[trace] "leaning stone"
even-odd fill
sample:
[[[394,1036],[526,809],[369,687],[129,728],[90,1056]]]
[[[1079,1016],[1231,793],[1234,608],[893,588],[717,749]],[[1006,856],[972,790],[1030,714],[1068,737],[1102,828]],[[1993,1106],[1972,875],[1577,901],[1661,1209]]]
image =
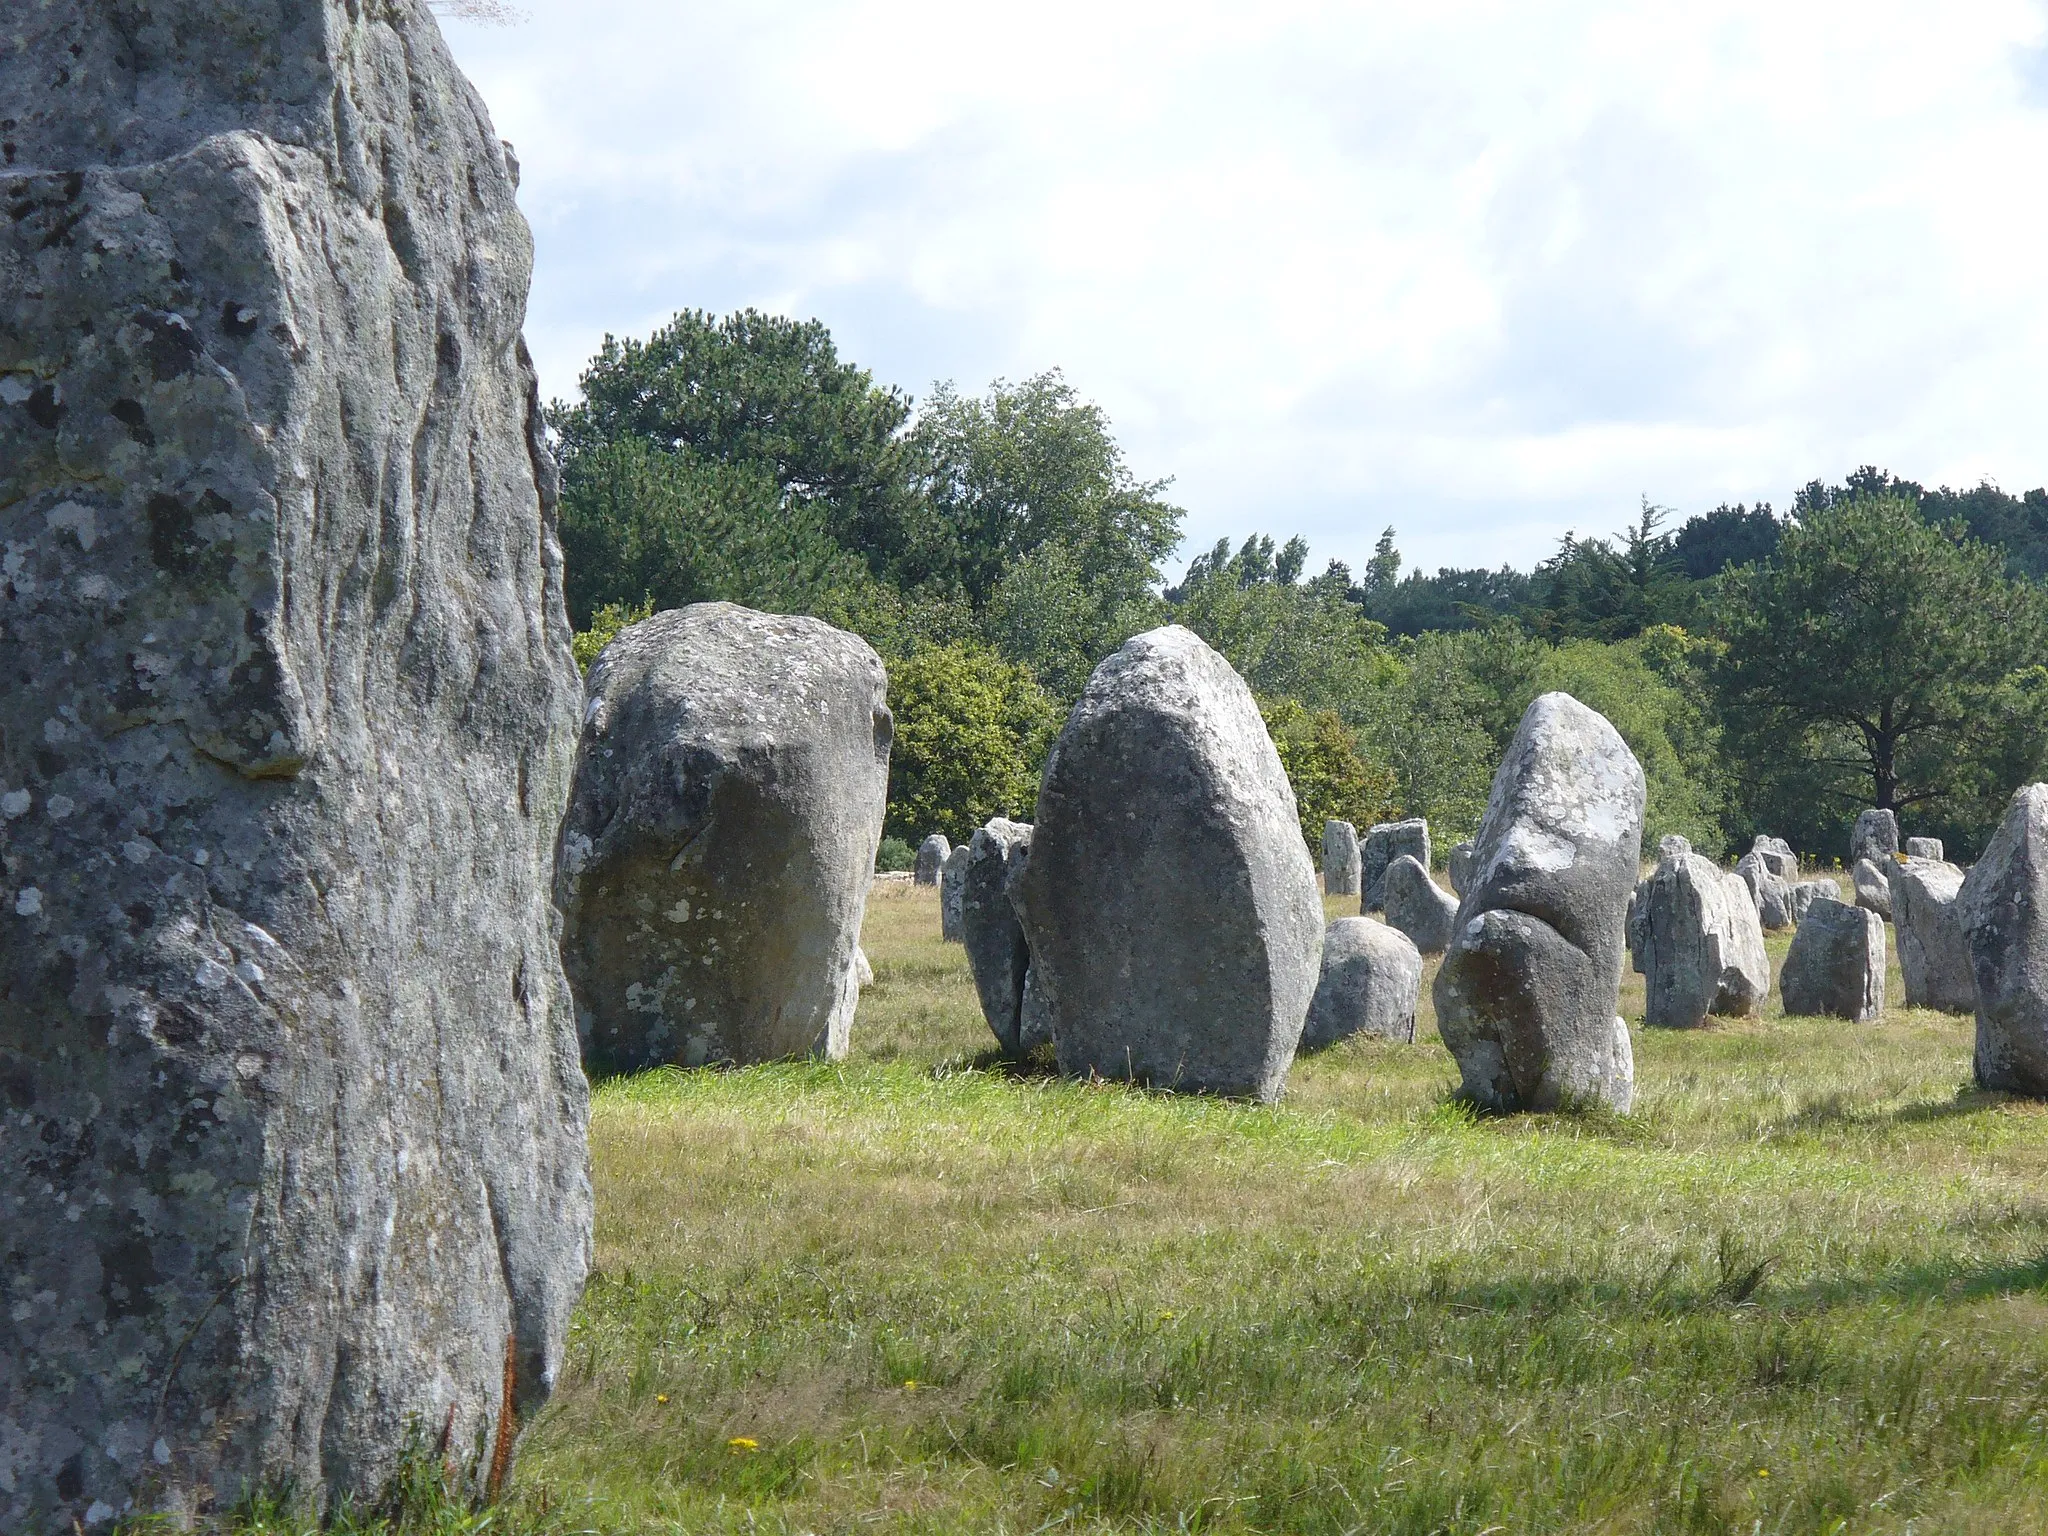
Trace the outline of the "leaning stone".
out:
[[[1632,922],[1637,931],[1637,967],[1646,977],[1646,1023],[1664,1028],[1695,1028],[1710,1015],[1745,1017],[1759,1013],[1770,985],[1770,970],[1756,903],[1746,883],[1708,860],[1672,844],[1683,841],[1666,838],[1657,871],[1638,888]]]
[[[1633,1098],[1633,1060],[1627,1027],[1617,1014],[1625,913],[1638,870],[1646,782],[1640,767],[1610,722],[1566,694],[1552,692],[1531,703],[1497,773],[1475,850],[1475,883],[1460,907],[1459,928],[1433,985],[1440,1032],[1459,1066],[1466,1096],[1489,1110],[1550,1109],[1580,1099],[1600,1099],[1625,1112]]]
[[[1310,1004],[1301,1049],[1320,1049],[1357,1033],[1403,1043],[1414,1042],[1422,965],[1421,954],[1404,933],[1367,917],[1348,917],[1332,920],[1325,933],[1319,982]]]
[[[1970,955],[1955,904],[1965,874],[1959,867],[1938,861],[1913,858],[1890,866],[1890,890],[1892,914],[1907,1005],[1960,1013],[1973,1012],[1976,1002]]]
[[[564,611],[554,469],[521,328],[533,252],[511,158],[422,6],[313,0],[60,0],[1,7],[0,501],[7,561],[0,593],[0,839],[0,1531],[38,1533],[211,1526],[244,1492],[286,1485],[319,1509],[379,1494],[417,1426],[465,1453],[537,1413],[556,1379],[592,1242],[583,1081],[549,889],[583,695]]]
[[[1448,854],[1447,872],[1453,890],[1462,898],[1470,886],[1474,846],[1472,840],[1465,840],[1453,845]]]
[[[1391,863],[1384,878],[1384,904],[1387,924],[1404,933],[1422,954],[1441,954],[1448,947],[1455,926],[1459,900],[1436,885],[1426,868],[1411,856],[1405,855]]]
[[[1867,860],[1881,867],[1892,859],[1901,849],[1899,831],[1895,814],[1889,810],[1870,809],[1860,813],[1852,831],[1851,848],[1851,863]]]
[[[1905,851],[1909,857],[1941,862],[1945,861],[1944,846],[1941,839],[1925,837],[1910,837],[1905,840]]]
[[[2035,783],[2018,789],[1990,843],[1966,876],[1957,898],[1957,913],[1971,952],[1976,1000],[1975,1078],[1981,1088],[2034,1097],[2048,1097],[2048,784]]]
[[[874,984],[875,976],[872,965],[863,948],[857,946],[854,951],[852,964],[854,983],[857,988],[864,990]]]
[[[1753,842],[1752,852],[1760,858],[1773,875],[1786,882],[1796,882],[1799,876],[1798,859],[1784,839],[1760,834]]]
[[[1384,905],[1384,873],[1394,860],[1405,855],[1413,857],[1426,869],[1431,867],[1431,845],[1428,824],[1424,818],[1411,818],[1400,822],[1379,824],[1371,828],[1361,847],[1361,912],[1378,911]]]
[[[1360,895],[1361,855],[1355,826],[1346,820],[1325,820],[1323,839],[1324,895]]]
[[[1768,931],[1781,931],[1795,925],[1795,907],[1791,888],[1784,879],[1773,873],[1769,862],[1762,853],[1753,850],[1736,863],[1735,873],[1750,890],[1763,928]]]
[[[1891,921],[1893,916],[1891,889],[1887,868],[1895,866],[1897,860],[1887,857],[1882,867],[1868,859],[1860,860],[1852,871],[1852,882],[1855,892],[1855,904],[1876,914],[1885,921]]]
[[[1042,777],[1032,855],[1016,887],[1037,987],[1045,992],[1061,1072],[1133,1080],[1157,1087],[1274,1099],[1281,1092],[1317,978],[1324,915],[1292,791],[1248,687],[1224,659],[1184,627],[1171,626],[1136,636],[1098,666],[1056,743]]]
[[[1824,898],[1814,901],[1795,935],[1782,968],[1779,985],[1784,1008],[1788,1015],[1837,1017],[1864,1022],[1881,1016],[1885,1002],[1886,947],[1883,920],[1867,909]]]
[[[985,1018],[1003,1051],[1014,1057],[1023,1053],[1022,1011],[1031,952],[1011,894],[1011,886],[1030,858],[1034,833],[1033,825],[996,817],[973,835],[961,876],[961,934]]]
[[[940,897],[942,941],[961,942],[963,937],[962,919],[963,877],[969,854],[968,844],[953,847],[942,869],[940,881]]]
[[[917,852],[914,870],[914,884],[921,886],[938,886],[942,869],[952,850],[949,840],[941,833],[932,833],[924,839]]]
[[[1814,901],[1823,898],[1839,901],[1841,894],[1840,886],[1832,879],[1823,877],[1797,883],[1790,888],[1790,901],[1793,920],[1795,924],[1804,920]]]
[[[885,809],[892,726],[882,663],[865,641],[815,619],[769,615],[726,603],[705,603],[657,614],[622,631],[592,667],[575,784],[564,829],[556,896],[586,1062],[593,1072],[634,1071],[660,1065],[750,1064],[806,1054],[843,1058],[858,997],[852,970]]]

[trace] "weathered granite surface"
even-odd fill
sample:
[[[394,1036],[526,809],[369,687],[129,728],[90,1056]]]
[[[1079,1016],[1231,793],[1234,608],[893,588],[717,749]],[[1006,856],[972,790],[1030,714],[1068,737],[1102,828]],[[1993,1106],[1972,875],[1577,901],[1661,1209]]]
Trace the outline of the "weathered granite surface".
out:
[[[1966,873],[1961,868],[1936,859],[1911,857],[1890,867],[1892,915],[1907,1005],[1958,1013],[1972,1013],[1977,1005],[1970,949],[1955,904]]]
[[[1632,942],[1638,969],[1646,976],[1646,1023],[1662,1027],[1695,1029],[1711,1014],[1737,1017],[1758,1014],[1770,987],[1771,972],[1756,904],[1745,881],[1695,853],[1679,839],[1666,839],[1657,871],[1639,886],[1631,912]]]
[[[2035,783],[2017,790],[1994,836],[1964,880],[1955,905],[1971,954],[1976,993],[1975,1077],[1980,1087],[2034,1097],[2048,1097],[2048,784]]]
[[[1896,860],[1888,856],[1880,864],[1869,859],[1858,860],[1851,873],[1856,905],[1877,914],[1882,920],[1889,922],[1893,917],[1891,884],[1888,870],[1896,866]]]
[[[1404,854],[1389,865],[1383,880],[1385,922],[1407,936],[1422,954],[1441,954],[1447,949],[1455,928],[1460,899],[1438,887],[1426,868],[1414,857]]]
[[[1053,749],[1041,783],[1030,862],[1012,887],[1030,946],[1032,985],[1044,995],[1062,1073],[1137,1081],[1162,1088],[1274,1099],[1284,1085],[1317,978],[1325,922],[1291,787],[1249,689],[1228,662],[1185,627],[1169,626],[1136,636],[1098,666]]]
[[[1383,906],[1385,873],[1394,860],[1405,855],[1413,857],[1427,869],[1432,867],[1431,836],[1426,818],[1415,817],[1396,822],[1373,825],[1361,842],[1361,912],[1379,911]]]
[[[1895,812],[1883,809],[1870,809],[1860,812],[1852,830],[1851,843],[1851,865],[1864,859],[1881,866],[1901,851],[1900,834]]]
[[[1329,895],[1359,895],[1361,888],[1361,857],[1359,841],[1355,826],[1347,820],[1330,819],[1325,821],[1323,839],[1324,894]]]
[[[1312,997],[1301,1042],[1302,1050],[1321,1049],[1358,1033],[1402,1043],[1413,1043],[1423,963],[1419,951],[1402,931],[1363,916],[1334,919],[1326,930],[1317,987]]]
[[[563,917],[562,946],[586,1062],[593,1072],[631,1071],[662,1065],[750,1064],[807,1054],[835,1060],[844,1056],[859,995],[852,968],[883,824],[893,729],[882,663],[865,641],[814,618],[770,615],[727,603],[704,603],[656,614],[622,631],[592,667],[569,811],[562,828],[556,898]]]
[[[954,847],[942,867],[940,877],[941,936],[943,941],[960,942],[963,936],[963,878],[969,855],[969,844],[962,844]]]
[[[1748,888],[1762,927],[1769,931],[1781,931],[1796,924],[1796,905],[1793,887],[1773,870],[1773,855],[1754,849],[1738,861],[1734,872]]]
[[[1550,693],[1529,705],[1496,775],[1475,850],[1473,883],[1458,913],[1459,928],[1433,985],[1439,1029],[1461,1072],[1465,1096],[1489,1110],[1550,1109],[1574,1099],[1601,1099],[1625,1111],[1633,1100],[1633,1057],[1627,1027],[1617,1013],[1627,907],[1636,883],[1645,797],[1645,775],[1608,720],[1564,693]]]
[[[922,886],[938,886],[945,863],[952,851],[951,843],[942,833],[932,833],[925,838],[918,849],[913,873],[914,884]]]
[[[1034,833],[1033,825],[996,817],[975,832],[960,877],[961,934],[984,1016],[1004,1053],[1021,1056],[1028,1048],[1024,1042],[1023,1011],[1031,955],[1025,931],[1009,892],[1029,860]]]
[[[1872,1021],[1882,1014],[1885,1001],[1886,967],[1885,925],[1876,913],[1823,896],[1812,903],[1790,946],[1779,977],[1781,999],[1787,1015],[1833,1016],[1856,1021]]]
[[[532,249],[510,156],[424,13],[400,0],[74,0],[0,7],[0,671],[0,1281],[0,1531],[100,1530],[131,1510],[198,1519],[254,1482],[288,1481],[316,1504],[378,1488],[414,1424],[447,1435],[459,1461],[498,1433],[509,1362],[516,1416],[530,1416],[551,1389],[590,1248],[585,1092],[548,895],[581,698],[562,600],[553,472],[521,331]]]

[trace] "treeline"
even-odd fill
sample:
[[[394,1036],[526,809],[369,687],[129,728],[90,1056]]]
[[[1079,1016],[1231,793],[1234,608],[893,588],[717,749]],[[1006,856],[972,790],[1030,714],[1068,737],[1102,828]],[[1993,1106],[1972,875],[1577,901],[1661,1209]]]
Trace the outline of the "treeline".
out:
[[[889,661],[897,723],[889,832],[910,841],[935,828],[957,839],[994,813],[1029,815],[1045,750],[1096,662],[1130,634],[1162,622],[1186,623],[1231,659],[1259,695],[1315,843],[1325,815],[1362,823],[1426,814],[1445,845],[1475,828],[1501,750],[1530,698],[1564,688],[1615,721],[1650,778],[1649,839],[1676,831],[1716,853],[1767,829],[1821,855],[1841,855],[1856,808],[1889,804],[1908,826],[1973,854],[2015,784],[2042,775],[2048,716],[2047,491],[1931,490],[1871,469],[1799,490],[1785,516],[1768,507],[1724,506],[1677,525],[1648,502],[1617,537],[1569,537],[1533,571],[1444,570],[1405,575],[1392,528],[1361,573],[1333,560],[1312,573],[1306,543],[1257,533],[1199,554],[1171,588],[1160,571],[1182,536],[1169,483],[1134,476],[1102,415],[1055,372],[968,395],[942,383],[920,404],[839,357],[824,326],[748,312],[722,318],[687,312],[645,342],[608,340],[583,377],[583,399],[550,411],[564,465],[562,517],[570,604],[586,657],[635,614],[713,598],[819,616],[865,635]]]

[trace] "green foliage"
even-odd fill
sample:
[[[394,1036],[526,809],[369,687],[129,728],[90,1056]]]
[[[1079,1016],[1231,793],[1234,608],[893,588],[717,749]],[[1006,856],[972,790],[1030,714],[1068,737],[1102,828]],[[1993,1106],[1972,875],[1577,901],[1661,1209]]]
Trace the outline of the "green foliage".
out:
[[[1476,677],[1471,664],[1479,649],[1471,635],[1430,634],[1405,645],[1393,679],[1375,694],[1363,734],[1368,751],[1394,774],[1399,815],[1427,817],[1434,842],[1446,849],[1477,831],[1501,752],[1487,721],[1497,708],[1490,692]]]
[[[1535,633],[1551,639],[1588,638],[1611,641],[1630,639],[1649,626],[1683,617],[1691,589],[1671,536],[1658,531],[1669,510],[1654,506],[1644,497],[1637,523],[1623,534],[1619,546],[1599,538],[1580,540],[1568,534],[1553,557],[1539,565],[1535,573],[1529,622]]]
[[[886,835],[880,842],[876,858],[875,869],[881,873],[896,873],[914,870],[917,856],[916,848],[902,837]]]
[[[1003,815],[1029,820],[1035,806],[1040,768],[1060,722],[1055,705],[1028,670],[975,646],[958,643],[919,650],[890,667],[889,700],[895,719],[887,831],[912,843],[937,830],[955,842],[965,841],[992,816]]]
[[[572,650],[579,667],[587,674],[604,649],[625,629],[652,615],[655,607],[650,600],[636,605],[609,603],[601,607],[592,615],[587,629],[575,633],[572,639]]]
[[[2013,745],[1994,706],[2019,671],[2038,662],[2044,637],[2039,589],[2008,578],[2001,552],[1968,538],[1961,525],[1930,526],[1908,497],[1888,491],[1806,501],[1784,535],[1774,562],[1727,573],[1717,612],[1728,649],[1719,677],[1722,699],[1760,802],[1786,805],[1783,789],[1821,790],[1837,811],[1829,845],[1840,846],[1843,826],[1857,805],[1919,809],[1924,821],[1950,818],[1983,793],[1973,782]]]
[[[1324,821],[1339,818],[1363,829],[1394,816],[1397,787],[1391,771],[1361,755],[1355,734],[1333,709],[1310,711],[1292,697],[1263,702],[1261,712],[1296,797],[1303,836],[1312,851],[1320,851]]]

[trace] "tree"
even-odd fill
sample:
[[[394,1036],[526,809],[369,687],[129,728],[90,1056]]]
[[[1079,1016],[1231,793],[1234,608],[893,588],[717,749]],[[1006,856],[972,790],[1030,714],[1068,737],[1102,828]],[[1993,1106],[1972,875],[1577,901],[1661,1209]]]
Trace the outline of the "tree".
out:
[[[1674,538],[1671,549],[1687,577],[1695,581],[1705,581],[1730,566],[1767,560],[1776,550],[1781,527],[1768,502],[1754,507],[1723,504],[1713,511],[1693,517],[1684,524]]]
[[[1535,609],[1529,620],[1537,633],[1551,639],[1592,638],[1611,641],[1631,638],[1653,624],[1669,622],[1684,615],[1689,585],[1673,549],[1673,538],[1658,531],[1670,510],[1651,504],[1645,496],[1637,523],[1624,532],[1619,548],[1605,539],[1579,540],[1567,533],[1556,554],[1538,566],[1535,576]]]
[[[935,830],[960,843],[993,816],[1031,817],[1035,805],[1040,770],[1060,722],[1056,707],[1029,671],[976,646],[958,643],[922,649],[890,666],[889,700],[895,719],[886,832],[915,843]]]
[[[1719,679],[1724,706],[1738,724],[1750,757],[1764,774],[1800,759],[1837,772],[1830,791],[1842,801],[1896,810],[1943,801],[1962,787],[1992,725],[1990,706],[1999,688],[2039,655],[2042,633],[2040,593],[2007,577],[1999,551],[1968,538],[1961,525],[1930,526],[1908,496],[1889,488],[1837,496],[1806,496],[1769,564],[1729,572],[1718,609],[1728,649]]]
[[[1311,849],[1319,852],[1325,820],[1343,819],[1363,828],[1392,817],[1397,806],[1397,787],[1392,772],[1361,755],[1355,734],[1334,710],[1307,711],[1298,701],[1290,698],[1261,702],[1261,712],[1296,797],[1302,834]]]

